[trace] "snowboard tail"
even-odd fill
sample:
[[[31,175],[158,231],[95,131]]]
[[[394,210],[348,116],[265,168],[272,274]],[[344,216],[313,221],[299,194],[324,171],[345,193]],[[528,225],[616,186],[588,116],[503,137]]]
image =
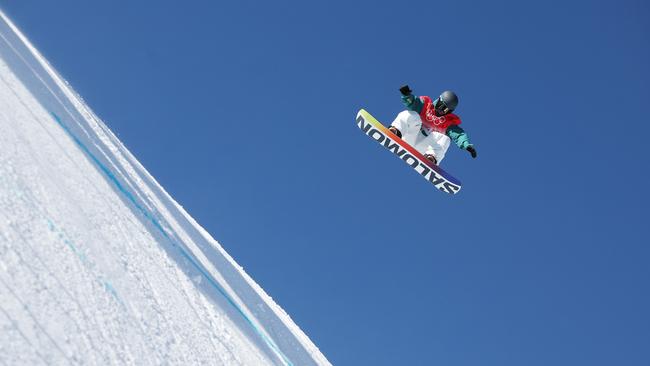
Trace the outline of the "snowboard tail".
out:
[[[454,194],[458,193],[461,188],[461,182],[427,159],[419,152],[388,129],[365,110],[363,108],[358,112],[356,120],[359,128],[367,135],[397,156],[416,171],[437,188],[445,193]]]

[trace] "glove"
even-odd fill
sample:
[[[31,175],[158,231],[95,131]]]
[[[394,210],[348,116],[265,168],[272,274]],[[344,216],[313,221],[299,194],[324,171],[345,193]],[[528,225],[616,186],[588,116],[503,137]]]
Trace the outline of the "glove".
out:
[[[472,158],[476,158],[477,156],[477,152],[475,148],[471,145],[467,147],[466,150],[471,154]]]
[[[404,85],[399,89],[402,95],[407,96],[411,94],[412,94],[412,90],[410,89],[408,85]]]

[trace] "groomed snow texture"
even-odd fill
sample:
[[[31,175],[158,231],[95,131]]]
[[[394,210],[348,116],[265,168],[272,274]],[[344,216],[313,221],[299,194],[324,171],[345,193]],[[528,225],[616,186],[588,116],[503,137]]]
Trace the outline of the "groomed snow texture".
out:
[[[100,365],[118,364],[143,365],[173,364],[180,365],[329,365],[328,361],[289,317],[161,187],[61,78],[4,14],[0,14],[0,190],[0,365],[77,364]]]

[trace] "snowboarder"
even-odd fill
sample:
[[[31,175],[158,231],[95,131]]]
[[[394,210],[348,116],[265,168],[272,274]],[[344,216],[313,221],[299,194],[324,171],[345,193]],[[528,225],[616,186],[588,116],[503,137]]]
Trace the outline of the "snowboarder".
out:
[[[399,89],[402,95],[402,101],[407,109],[399,113],[389,128],[389,130],[412,146],[435,164],[439,166],[452,140],[460,148],[469,152],[474,159],[477,155],[476,149],[470,142],[466,132],[459,126],[461,122],[460,118],[452,113],[458,104],[458,98],[453,91],[444,91],[437,99],[433,100],[427,96],[416,97],[407,84]]]

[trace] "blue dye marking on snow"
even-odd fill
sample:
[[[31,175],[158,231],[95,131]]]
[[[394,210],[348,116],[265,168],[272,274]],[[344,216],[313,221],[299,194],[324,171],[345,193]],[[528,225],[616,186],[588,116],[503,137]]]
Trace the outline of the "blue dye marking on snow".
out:
[[[67,246],[71,249],[73,253],[77,256],[85,267],[89,268],[89,270],[92,274],[91,266],[85,255],[82,251],[78,250],[77,246],[48,218],[47,220],[50,231],[56,234],[59,239]],[[109,293],[123,306],[125,306],[125,304],[118,294],[114,287],[110,283],[100,276],[95,276],[97,281],[103,286],[105,290]]]
[[[190,262],[208,281],[237,311],[270,348],[278,355],[282,358],[286,365],[294,366],[287,357],[279,348],[272,339],[265,335],[262,331],[234,300],[228,294],[206,270],[188,253],[170,237],[161,224],[149,211],[141,206],[133,195],[127,188],[123,186],[109,168],[102,163],[88,148],[81,140],[77,138],[67,126],[62,121],[56,113],[50,112],[53,117],[58,124],[107,177],[114,185],[154,227],[158,229],[163,236],[170,241],[173,246],[178,249],[182,256]],[[105,283],[103,284],[108,285],[107,289],[114,289],[109,284]]]

